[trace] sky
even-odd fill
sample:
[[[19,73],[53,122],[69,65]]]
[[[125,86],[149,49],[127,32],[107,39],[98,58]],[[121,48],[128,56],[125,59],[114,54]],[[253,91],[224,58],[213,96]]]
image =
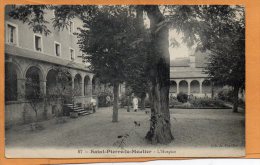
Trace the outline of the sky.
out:
[[[183,35],[182,33],[177,33],[176,30],[172,29],[169,29],[169,42],[171,46],[171,40],[174,38],[179,44],[179,46],[177,46],[173,47],[169,46],[170,58],[170,60],[175,60],[173,59],[187,57],[193,53],[194,53],[194,49],[193,51],[190,47],[189,49],[185,43],[182,43],[182,39]],[[144,26],[147,28],[151,27],[150,26],[150,21],[146,13],[145,12],[143,17],[144,19]]]
[[[170,45],[169,49],[170,55],[170,59],[173,60],[177,58],[187,57],[192,54],[192,49],[188,48],[186,44],[184,43],[182,43],[182,36],[183,36],[182,34],[178,34],[175,30],[171,29],[169,31],[169,40],[171,43],[171,39],[174,38],[179,44],[179,46],[171,47]]]
[[[182,43],[182,38],[183,34],[180,33],[179,35],[176,31],[177,30],[171,29],[169,29],[169,42],[171,42],[171,38],[172,39],[174,38],[179,44],[179,46],[172,47],[170,46],[169,45],[170,60],[173,60],[177,58],[187,57],[193,53],[192,49],[188,48],[185,43]],[[148,28],[150,25],[150,21],[145,12],[144,14],[144,23],[146,28]]]

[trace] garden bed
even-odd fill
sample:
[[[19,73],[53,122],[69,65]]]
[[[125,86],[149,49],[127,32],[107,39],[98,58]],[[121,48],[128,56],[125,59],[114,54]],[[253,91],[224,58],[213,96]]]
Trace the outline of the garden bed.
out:
[[[170,100],[170,108],[187,109],[228,109],[233,108],[224,103],[226,102],[220,100],[208,98],[192,98],[194,99],[189,99],[187,102],[183,103],[180,102],[176,99],[174,99]]]

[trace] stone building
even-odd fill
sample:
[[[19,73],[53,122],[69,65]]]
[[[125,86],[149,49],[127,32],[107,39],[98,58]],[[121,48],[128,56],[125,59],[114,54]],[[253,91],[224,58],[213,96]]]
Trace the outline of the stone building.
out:
[[[203,53],[198,51],[188,57],[180,58],[175,58],[177,59],[171,61],[170,76],[170,97],[171,95],[175,97],[176,97],[178,93],[182,92],[188,94],[189,96],[202,97],[212,97],[213,91],[212,84],[207,74],[204,73],[204,69],[207,63],[208,52]],[[214,91],[215,91],[222,88],[219,87],[214,87]]]
[[[89,103],[92,96],[92,83],[93,75],[89,70],[86,63],[81,58],[82,53],[77,44],[77,37],[72,33],[77,32],[77,27],[82,27],[82,22],[79,18],[75,18],[69,22],[68,28],[60,31],[53,28],[51,24],[47,24],[47,26],[50,30],[51,34],[47,36],[33,32],[26,23],[25,25],[20,21],[12,19],[8,16],[11,6],[6,6],[5,21],[5,122],[6,126],[19,123],[32,121],[34,117],[34,113],[25,97],[30,93],[30,88],[25,81],[29,80],[39,85],[39,93],[45,95],[50,93],[57,83],[55,80],[57,73],[54,69],[54,67],[65,67],[70,75],[71,87],[77,91],[75,94],[75,103],[81,103],[83,106]],[[54,115],[56,106],[51,104],[47,107],[41,106],[39,109],[38,116],[42,117],[44,112],[46,117],[50,117]],[[54,11],[46,11],[46,20],[50,22],[54,15]]]

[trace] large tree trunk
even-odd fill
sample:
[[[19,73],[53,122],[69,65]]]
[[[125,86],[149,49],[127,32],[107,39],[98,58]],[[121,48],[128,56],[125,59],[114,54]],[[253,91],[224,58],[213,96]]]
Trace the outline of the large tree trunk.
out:
[[[114,83],[113,88],[114,101],[113,102],[113,111],[112,122],[118,122],[118,105],[119,91],[119,83]]]
[[[233,97],[233,112],[236,113],[238,112],[238,98],[239,90],[239,86],[234,86]]]
[[[151,82],[150,90],[151,110],[151,118],[150,129],[145,137],[154,144],[156,143],[167,144],[173,140],[173,136],[171,132],[171,125],[169,109],[169,97],[170,75],[170,57],[168,47],[169,49],[169,40],[168,42],[169,31],[168,27],[164,26],[164,27],[157,26],[164,21],[164,17],[157,6],[148,6],[144,8],[147,13],[150,20],[151,38],[151,47],[152,51],[151,57],[153,60],[151,64],[150,72]]]

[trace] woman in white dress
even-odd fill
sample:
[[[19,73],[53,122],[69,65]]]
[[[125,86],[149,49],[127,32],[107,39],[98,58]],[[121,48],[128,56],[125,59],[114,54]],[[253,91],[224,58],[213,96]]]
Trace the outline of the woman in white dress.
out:
[[[138,99],[139,98],[135,97],[133,99],[133,108],[135,112],[137,111],[138,107]]]

